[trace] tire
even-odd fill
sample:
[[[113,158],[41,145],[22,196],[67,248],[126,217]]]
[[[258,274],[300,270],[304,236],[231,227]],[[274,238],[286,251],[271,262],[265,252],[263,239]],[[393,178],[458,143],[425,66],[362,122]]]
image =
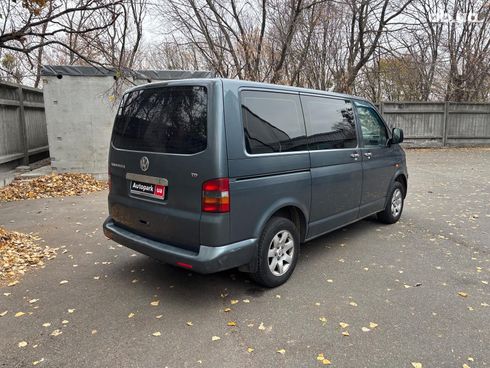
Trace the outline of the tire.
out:
[[[389,224],[393,224],[397,222],[400,218],[403,210],[404,205],[405,189],[403,185],[399,182],[395,181],[392,186],[389,192],[389,196],[386,205],[385,209],[377,214],[378,220],[384,223]]]
[[[300,240],[298,230],[291,220],[281,217],[272,217],[266,225],[259,239],[257,259],[257,271],[250,276],[260,285],[271,288],[276,287],[286,282],[293,272],[296,265],[299,254],[299,248]]]

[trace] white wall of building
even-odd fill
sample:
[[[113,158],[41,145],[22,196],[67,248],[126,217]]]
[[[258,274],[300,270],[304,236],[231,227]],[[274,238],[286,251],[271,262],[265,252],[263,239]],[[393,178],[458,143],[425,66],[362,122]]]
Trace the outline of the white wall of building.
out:
[[[60,172],[81,172],[90,173],[102,178],[107,177],[107,163],[111,132],[118,103],[112,96],[112,89],[115,79],[111,76],[63,76],[60,80],[55,76],[43,76],[44,97],[51,164],[53,170]]]

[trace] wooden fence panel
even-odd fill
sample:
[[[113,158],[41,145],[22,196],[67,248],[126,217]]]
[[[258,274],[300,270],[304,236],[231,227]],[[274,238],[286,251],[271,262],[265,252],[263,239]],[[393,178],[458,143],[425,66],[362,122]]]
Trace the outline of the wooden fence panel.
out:
[[[42,152],[48,151],[48,143],[46,121],[44,109],[43,94],[42,90],[32,88],[11,83],[0,82],[0,164],[16,160],[22,159],[24,164],[27,164],[30,155]]]

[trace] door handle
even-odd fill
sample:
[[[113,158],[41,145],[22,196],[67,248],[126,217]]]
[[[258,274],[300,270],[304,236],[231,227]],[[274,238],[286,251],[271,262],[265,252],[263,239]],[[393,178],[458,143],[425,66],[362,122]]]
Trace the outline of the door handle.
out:
[[[364,155],[367,159],[371,159],[372,155],[372,153],[370,152],[365,152]]]
[[[358,152],[354,152],[350,154],[350,157],[355,159],[356,161],[360,156]]]

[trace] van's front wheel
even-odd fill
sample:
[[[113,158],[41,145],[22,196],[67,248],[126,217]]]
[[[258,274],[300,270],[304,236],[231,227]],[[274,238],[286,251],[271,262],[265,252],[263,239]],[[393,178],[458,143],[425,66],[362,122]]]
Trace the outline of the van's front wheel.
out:
[[[387,201],[385,209],[377,214],[378,219],[382,222],[388,224],[393,224],[397,222],[400,218],[402,213],[404,203],[405,189],[403,185],[399,182],[394,182],[389,193],[389,200]]]
[[[275,287],[280,285],[287,281],[291,275],[296,265],[299,253],[299,235],[295,225],[288,219],[280,217],[273,217],[266,225],[259,240],[258,248],[257,267],[257,271],[252,274],[252,278],[258,283],[267,287]]]

